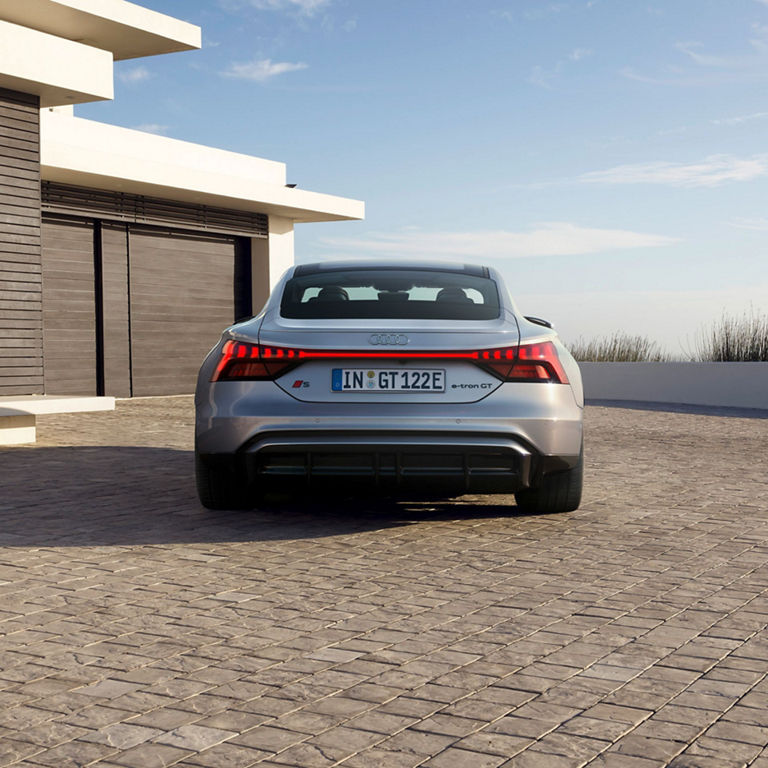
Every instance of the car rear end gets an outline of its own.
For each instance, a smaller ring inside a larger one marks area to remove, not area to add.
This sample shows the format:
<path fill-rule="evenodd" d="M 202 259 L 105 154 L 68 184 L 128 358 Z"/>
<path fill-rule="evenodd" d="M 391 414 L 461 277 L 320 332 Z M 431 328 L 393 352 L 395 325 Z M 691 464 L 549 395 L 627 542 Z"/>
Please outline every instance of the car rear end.
<path fill-rule="evenodd" d="M 574 467 L 580 458 L 582 405 L 578 369 L 551 330 L 518 317 L 498 275 L 483 267 L 422 265 L 412 267 L 339 263 L 296 267 L 279 284 L 261 315 L 227 330 L 202 367 L 198 384 L 196 450 L 199 471 L 204 477 L 201 499 L 209 506 L 246 506 L 263 490 L 328 487 L 344 492 L 365 486 L 390 491 L 458 493 L 517 493 L 536 487 L 544 476 Z M 204 490 L 217 485 L 234 489 L 219 494 L 221 504 Z"/>

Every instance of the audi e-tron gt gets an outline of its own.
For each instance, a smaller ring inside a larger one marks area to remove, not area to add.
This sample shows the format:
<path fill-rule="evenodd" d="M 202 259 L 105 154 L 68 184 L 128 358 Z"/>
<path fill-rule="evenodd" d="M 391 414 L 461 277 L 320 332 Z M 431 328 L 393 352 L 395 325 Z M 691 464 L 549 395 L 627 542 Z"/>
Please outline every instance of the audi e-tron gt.
<path fill-rule="evenodd" d="M 581 498 L 583 463 L 583 390 L 578 366 L 547 321 L 520 316 L 497 271 L 486 267 L 455 264 L 349 261 L 294 266 L 281 278 L 260 315 L 227 328 L 202 365 L 196 391 L 196 471 L 199 500 L 210 509 L 253 508 L 264 492 L 329 489 L 344 495 L 374 489 L 386 494 L 514 494 L 518 509 L 535 512 L 562 512 L 577 509 Z"/>

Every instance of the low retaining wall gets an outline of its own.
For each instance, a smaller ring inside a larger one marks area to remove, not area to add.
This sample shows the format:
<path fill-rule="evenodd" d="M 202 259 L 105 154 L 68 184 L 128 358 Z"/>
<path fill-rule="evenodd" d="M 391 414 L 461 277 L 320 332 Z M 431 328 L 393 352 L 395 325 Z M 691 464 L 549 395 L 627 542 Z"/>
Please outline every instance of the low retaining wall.
<path fill-rule="evenodd" d="M 594 363 L 581 362 L 580 366 L 583 376 L 585 396 L 588 400 L 615 400 L 761 409 L 768 409 L 768 363 L 759 362 L 731 363 Z"/>
<path fill-rule="evenodd" d="M 28 444 L 36 442 L 36 419 L 38 415 L 115 410 L 115 398 L 110 396 L 63 396 L 41 395 L 0 396 L 0 446 Z"/>

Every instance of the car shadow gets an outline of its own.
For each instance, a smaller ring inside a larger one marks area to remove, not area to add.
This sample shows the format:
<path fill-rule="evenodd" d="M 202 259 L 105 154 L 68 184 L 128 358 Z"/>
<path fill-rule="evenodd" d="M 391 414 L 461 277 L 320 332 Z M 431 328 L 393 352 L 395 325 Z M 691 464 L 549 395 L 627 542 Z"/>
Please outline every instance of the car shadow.
<path fill-rule="evenodd" d="M 486 519 L 519 514 L 512 496 L 459 497 L 455 499 L 397 499 L 374 496 L 344 497 L 328 494 L 299 497 L 270 497 L 259 508 L 246 512 L 212 512 L 202 507 L 196 497 L 192 452 L 163 448 L 107 446 L 81 447 L 54 447 L 32 446 L 0 450 L 0 546 L 36 547 L 123 546 L 174 543 L 256 541 L 316 538 L 406 526 L 427 520 Z"/>
<path fill-rule="evenodd" d="M 623 400 L 586 399 L 586 405 L 612 408 L 700 415 L 716 416 L 733 418 L 768 419 L 768 410 L 749 408 L 694 405 L 679 403 L 665 403 Z"/>

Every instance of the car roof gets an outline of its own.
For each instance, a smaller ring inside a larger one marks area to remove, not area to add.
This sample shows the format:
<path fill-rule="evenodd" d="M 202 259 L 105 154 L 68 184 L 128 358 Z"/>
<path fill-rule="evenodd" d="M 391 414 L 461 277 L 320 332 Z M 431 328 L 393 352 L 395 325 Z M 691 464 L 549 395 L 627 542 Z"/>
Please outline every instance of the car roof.
<path fill-rule="evenodd" d="M 473 264 L 463 264 L 458 262 L 422 261 L 407 261 L 392 259 L 351 259 L 298 265 L 293 269 L 292 278 L 320 272 L 342 271 L 362 269 L 379 269 L 431 271 L 456 272 L 481 277 L 490 277 L 490 270 L 486 267 Z"/>

